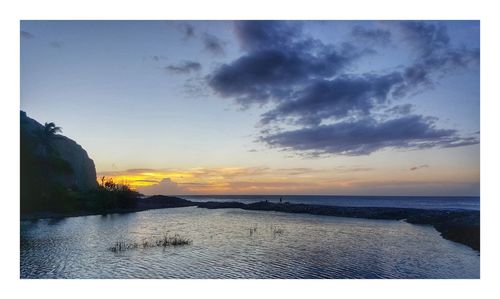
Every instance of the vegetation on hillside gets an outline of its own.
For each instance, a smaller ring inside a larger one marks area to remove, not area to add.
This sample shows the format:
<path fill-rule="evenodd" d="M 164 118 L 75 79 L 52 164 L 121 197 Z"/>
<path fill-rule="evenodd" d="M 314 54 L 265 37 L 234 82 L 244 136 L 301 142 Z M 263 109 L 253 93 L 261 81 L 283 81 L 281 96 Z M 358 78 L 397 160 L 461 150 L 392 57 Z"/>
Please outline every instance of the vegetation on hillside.
<path fill-rule="evenodd" d="M 133 190 L 126 184 L 120 184 L 113 182 L 113 178 L 107 179 L 103 176 L 97 189 L 83 193 L 81 193 L 81 201 L 84 205 L 84 209 L 101 213 L 118 209 L 127 209 L 134 208 L 137 202 L 137 198 L 141 196 L 141 194 Z"/>

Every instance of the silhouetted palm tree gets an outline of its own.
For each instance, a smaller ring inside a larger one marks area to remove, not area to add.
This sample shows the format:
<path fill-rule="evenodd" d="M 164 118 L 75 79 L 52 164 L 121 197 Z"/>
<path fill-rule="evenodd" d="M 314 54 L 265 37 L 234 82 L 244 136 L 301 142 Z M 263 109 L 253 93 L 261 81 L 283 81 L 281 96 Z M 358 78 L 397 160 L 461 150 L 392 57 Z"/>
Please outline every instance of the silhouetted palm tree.
<path fill-rule="evenodd" d="M 56 126 L 52 121 L 51 123 L 45 123 L 43 129 L 39 131 L 37 135 L 40 149 L 39 153 L 40 161 L 42 165 L 43 172 L 47 173 L 51 170 L 60 173 L 69 173 L 73 172 L 71 165 L 67 161 L 60 158 L 60 155 L 55 146 L 54 143 L 55 136 L 62 131 L 61 127 Z"/>
<path fill-rule="evenodd" d="M 50 122 L 52 123 L 45 123 L 44 128 L 44 133 L 48 136 L 52 136 L 58 133 L 62 133 L 62 128 L 57 126 L 56 126 L 54 122 Z"/>
<path fill-rule="evenodd" d="M 57 126 L 56 126 L 54 122 L 49 122 L 51 123 L 45 123 L 43 130 L 40 131 L 38 135 L 39 140 L 41 145 L 42 145 L 42 156 L 53 156 L 57 153 L 56 152 L 52 143 L 54 138 L 57 134 L 62 132 L 62 128 Z"/>

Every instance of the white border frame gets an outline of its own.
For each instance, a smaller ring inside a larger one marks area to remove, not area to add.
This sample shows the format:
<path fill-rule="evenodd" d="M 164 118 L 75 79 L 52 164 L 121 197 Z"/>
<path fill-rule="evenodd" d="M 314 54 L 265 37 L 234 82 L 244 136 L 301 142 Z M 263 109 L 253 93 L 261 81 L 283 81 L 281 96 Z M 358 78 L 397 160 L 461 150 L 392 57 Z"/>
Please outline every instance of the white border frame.
<path fill-rule="evenodd" d="M 496 28 L 500 28 L 498 10 L 493 1 L 438 1 L 434 0 L 402 1 L 390 0 L 366 1 L 354 0 L 339 2 L 314 0 L 302 1 L 300 6 L 289 1 L 251 0 L 244 1 L 218 0 L 203 1 L 185 0 L 175 2 L 142 0 L 138 1 L 68 0 L 25 1 L 3 1 L 0 13 L 2 45 L 0 58 L 2 90 L 0 117 L 7 138 L 2 138 L 0 159 L 2 167 L 1 176 L 4 210 L 1 217 L 2 241 L 0 248 L 2 293 L 10 298 L 19 298 L 27 296 L 42 298 L 87 298 L 118 297 L 152 298 L 161 296 L 236 298 L 277 297 L 310 298 L 321 297 L 414 298 L 430 297 L 463 298 L 495 297 L 495 277 L 499 268 L 498 224 L 495 220 L 500 214 L 498 193 L 495 189 L 497 182 L 499 143 L 496 123 L 499 97 L 498 86 L 498 77 L 500 45 Z M 482 228 L 481 273 L 480 280 L 251 280 L 19 280 L 19 76 L 19 21 L 23 19 L 233 19 L 325 19 L 329 20 L 400 19 L 481 19 L 481 223 Z"/>

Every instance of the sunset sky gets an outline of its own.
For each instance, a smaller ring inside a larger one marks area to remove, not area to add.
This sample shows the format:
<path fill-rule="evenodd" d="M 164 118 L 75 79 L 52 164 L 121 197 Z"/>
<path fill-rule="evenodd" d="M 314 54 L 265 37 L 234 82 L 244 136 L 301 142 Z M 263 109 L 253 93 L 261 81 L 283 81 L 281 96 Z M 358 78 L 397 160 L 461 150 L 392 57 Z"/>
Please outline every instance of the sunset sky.
<path fill-rule="evenodd" d="M 480 25 L 478 21 L 415 22 L 411 21 L 237 21 L 21 21 L 21 109 L 41 123 L 52 121 L 63 128 L 63 133 L 83 146 L 94 161 L 99 176 L 113 177 L 117 181 L 127 183 L 145 194 L 269 194 L 422 195 L 479 196 L 480 101 L 479 74 Z"/>

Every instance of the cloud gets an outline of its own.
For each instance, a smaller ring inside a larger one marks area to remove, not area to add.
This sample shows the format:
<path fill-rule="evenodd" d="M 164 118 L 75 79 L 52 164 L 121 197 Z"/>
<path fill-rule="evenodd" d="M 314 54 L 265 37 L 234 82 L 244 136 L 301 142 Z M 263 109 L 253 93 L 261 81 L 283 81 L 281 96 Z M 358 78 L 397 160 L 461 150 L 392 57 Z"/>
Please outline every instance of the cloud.
<path fill-rule="evenodd" d="M 329 47 L 321 56 L 314 55 L 301 49 L 295 49 L 288 51 L 281 49 L 271 49 L 255 51 L 241 57 L 231 63 L 220 66 L 208 79 L 209 86 L 221 96 L 234 98 L 237 103 L 245 107 L 254 104 L 263 104 L 272 99 L 281 100 L 289 98 L 296 87 L 306 84 L 311 79 L 334 76 L 354 59 L 358 54 L 346 49 L 337 50 Z"/>
<path fill-rule="evenodd" d="M 53 47 L 51 48 L 55 48 L 59 49 L 63 47 L 63 44 L 61 42 L 55 41 L 53 41 L 49 43 L 49 46 Z"/>
<path fill-rule="evenodd" d="M 436 55 L 439 51 L 447 50 L 450 46 L 450 38 L 448 35 L 446 26 L 442 23 L 433 23 L 422 21 L 403 21 L 398 23 L 401 29 L 405 41 L 411 44 L 418 53 L 421 58 L 431 57 Z"/>
<path fill-rule="evenodd" d="M 479 65 L 480 55 L 479 49 L 471 49 L 463 46 L 459 47 L 453 47 L 451 40 L 447 32 L 447 28 L 443 23 L 439 23 L 419 21 L 404 21 L 398 23 L 404 41 L 408 43 L 413 49 L 415 56 L 415 61 L 404 70 L 405 79 L 409 88 L 414 88 L 423 85 L 428 85 L 434 82 L 433 75 L 438 74 L 442 74 L 459 69 L 464 69 Z"/>
<path fill-rule="evenodd" d="M 288 48 L 293 42 L 293 41 L 301 36 L 301 25 L 297 22 L 275 21 L 236 21 L 234 24 L 234 28 L 235 34 L 239 41 L 242 48 L 248 51 L 255 51 L 272 48 L 277 49 L 279 48 L 284 49 Z"/>
<path fill-rule="evenodd" d="M 297 192 L 306 189 L 313 189 L 318 188 L 319 184 L 314 182 L 280 181 L 263 182 L 243 181 L 233 181 L 228 184 L 228 188 L 231 190 L 238 190 L 238 193 L 255 193 L 264 194 L 272 192 L 276 192 L 280 193 L 285 192 L 288 194 Z"/>
<path fill-rule="evenodd" d="M 204 45 L 205 50 L 206 50 L 215 55 L 224 55 L 225 53 L 224 46 L 225 48 L 225 42 L 222 41 L 217 37 L 208 33 L 204 33 L 202 37 L 202 41 Z"/>
<path fill-rule="evenodd" d="M 234 99 L 236 103 L 243 107 L 247 107 L 254 104 L 261 105 L 272 100 L 280 101 L 288 99 L 296 89 L 308 84 L 311 79 L 329 78 L 337 74 L 358 57 L 366 54 L 365 49 L 361 50 L 348 43 L 344 43 L 338 46 L 327 45 L 318 40 L 302 36 L 300 23 L 277 21 L 240 21 L 234 23 L 235 33 L 246 54 L 233 61 L 222 65 L 216 69 L 208 77 L 208 85 L 220 96 Z"/>
<path fill-rule="evenodd" d="M 370 118 L 366 118 L 355 121 L 348 121 L 327 125 L 322 125 L 314 127 L 268 134 L 260 137 L 260 141 L 270 146 L 297 151 L 307 151 L 314 155 L 330 154 L 355 156 L 366 155 L 385 148 L 394 148 L 417 149 L 436 147 L 455 147 L 480 143 L 477 137 L 461 137 L 456 130 L 437 129 L 432 120 L 418 115 L 408 115 L 402 117 L 381 122 Z"/>
<path fill-rule="evenodd" d="M 359 57 L 373 53 L 364 47 L 359 48 L 349 43 L 342 43 L 338 45 L 325 44 L 319 40 L 308 37 L 302 33 L 301 22 L 271 21 L 239 21 L 234 23 L 234 30 L 237 37 L 245 54 L 231 62 L 220 66 L 213 73 L 208 76 L 208 85 L 220 96 L 234 99 L 237 104 L 245 108 L 254 104 L 261 105 L 270 101 L 283 102 L 296 100 L 296 92 L 302 89 L 311 90 L 318 86 L 318 82 L 329 80 L 340 73 Z"/>
<path fill-rule="evenodd" d="M 163 60 L 168 60 L 168 58 L 162 55 L 147 55 L 149 56 L 144 56 L 143 59 L 144 61 L 149 60 L 156 62 L 159 62 Z"/>
<path fill-rule="evenodd" d="M 365 167 L 354 166 L 350 167 L 341 166 L 334 168 L 335 172 L 340 173 L 359 172 L 366 172 L 375 170 L 373 168 Z"/>
<path fill-rule="evenodd" d="M 25 31 L 20 31 L 20 34 L 22 38 L 29 39 L 33 39 L 35 36 L 29 32 Z"/>
<path fill-rule="evenodd" d="M 377 29 L 370 29 L 360 26 L 356 26 L 352 29 L 351 34 L 357 41 L 377 45 L 385 46 L 391 43 L 391 33 L 389 30 Z"/>
<path fill-rule="evenodd" d="M 398 72 L 385 75 L 370 75 L 354 76 L 344 75 L 332 80 L 316 80 L 310 84 L 301 91 L 295 93 L 294 99 L 282 102 L 275 108 L 265 113 L 262 119 L 262 123 L 266 124 L 272 121 L 280 120 L 290 117 L 296 117 L 296 123 L 307 125 L 319 125 L 322 120 L 333 118 L 340 119 L 348 116 L 359 115 L 364 116 L 369 115 L 373 107 L 385 103 L 389 100 L 391 90 L 404 81 Z"/>
<path fill-rule="evenodd" d="M 201 75 L 194 75 L 196 76 L 191 76 L 185 80 L 183 85 L 184 91 L 187 97 L 195 98 L 199 99 L 200 98 L 206 97 L 210 95 L 209 91 L 207 90 L 206 81 Z"/>
<path fill-rule="evenodd" d="M 178 184 L 174 182 L 169 178 L 165 178 L 158 183 L 153 185 L 140 187 L 137 188 L 137 191 L 145 195 L 178 195 L 185 194 L 186 190 L 178 186 Z"/>
<path fill-rule="evenodd" d="M 397 105 L 392 107 L 385 110 L 385 113 L 391 115 L 406 115 L 411 113 L 413 108 L 413 105 L 411 104 L 403 104 L 401 105 Z"/>
<path fill-rule="evenodd" d="M 415 149 L 433 147 L 453 147 L 479 143 L 478 137 L 463 137 L 457 131 L 437 128 L 431 118 L 411 114 L 413 106 L 409 104 L 398 105 L 393 102 L 421 91 L 423 87 L 431 86 L 444 75 L 455 70 L 477 66 L 479 61 L 479 49 L 456 47 L 452 44 L 445 25 L 440 23 L 404 21 L 388 23 L 387 29 L 373 29 L 357 26 L 350 32 L 354 43 L 341 42 L 337 44 L 326 44 L 305 34 L 302 27 L 303 22 L 273 21 L 240 21 L 234 23 L 234 32 L 243 51 L 241 56 L 216 68 L 207 78 L 207 84 L 216 94 L 232 100 L 240 107 L 245 108 L 255 105 L 268 109 L 261 116 L 259 124 L 264 127 L 258 140 L 269 146 L 298 152 L 304 151 L 322 154 L 365 155 L 384 148 Z M 391 43 L 395 29 L 401 34 L 397 36 L 409 45 L 414 54 L 409 64 L 378 72 L 354 74 L 349 69 L 359 58 L 376 53 L 369 47 Z M 291 124 L 300 128 L 285 130 Z"/>
<path fill-rule="evenodd" d="M 178 27 L 183 36 L 183 38 L 187 40 L 188 39 L 193 38 L 197 35 L 196 34 L 194 26 L 188 23 L 181 23 Z"/>
<path fill-rule="evenodd" d="M 410 171 L 413 171 L 424 168 L 429 168 L 429 165 L 425 164 L 424 165 L 416 166 L 410 168 Z"/>
<path fill-rule="evenodd" d="M 181 33 L 184 40 L 194 39 L 199 37 L 203 45 L 205 50 L 215 55 L 224 55 L 225 53 L 224 47 L 225 49 L 226 42 L 221 40 L 216 36 L 206 32 L 204 33 L 197 33 L 195 28 L 192 24 L 186 23 L 179 23 L 178 28 Z"/>
<path fill-rule="evenodd" d="M 293 168 L 243 167 L 234 167 L 171 169 L 131 169 L 123 171 L 113 171 L 101 172 L 97 175 L 111 178 L 118 183 L 128 183 L 142 193 L 148 195 L 156 194 L 173 195 L 200 194 L 358 194 L 386 194 L 402 194 L 406 190 L 415 190 L 415 194 L 426 195 L 432 195 L 433 190 L 421 187 L 428 183 L 444 187 L 455 192 L 455 188 L 449 188 L 450 184 L 469 184 L 476 181 L 475 176 L 453 176 L 444 181 L 433 177 L 433 171 L 422 181 L 407 171 L 386 172 L 382 173 L 376 169 L 366 167 L 362 165 L 340 166 L 320 168 L 297 167 Z"/>
<path fill-rule="evenodd" d="M 201 64 L 197 62 L 193 61 L 185 61 L 176 65 L 170 65 L 164 68 L 168 71 L 177 74 L 186 74 L 190 73 L 194 71 L 199 71 L 201 68 Z"/>
<path fill-rule="evenodd" d="M 108 171 L 100 172 L 99 171 L 98 176 L 113 176 L 118 175 L 123 173 L 132 174 L 137 174 L 154 172 L 155 171 L 154 169 L 146 168 L 136 168 L 134 169 L 128 169 L 124 171 L 118 171 L 120 170 L 112 171 Z"/>

